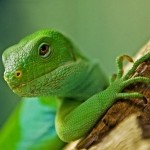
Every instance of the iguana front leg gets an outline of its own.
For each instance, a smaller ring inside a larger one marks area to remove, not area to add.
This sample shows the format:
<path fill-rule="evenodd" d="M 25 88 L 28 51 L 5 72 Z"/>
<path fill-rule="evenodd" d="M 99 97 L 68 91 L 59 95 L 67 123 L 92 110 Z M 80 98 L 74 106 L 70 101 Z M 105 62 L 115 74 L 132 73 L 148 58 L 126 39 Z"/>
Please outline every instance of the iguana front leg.
<path fill-rule="evenodd" d="M 143 62 L 149 59 L 150 55 L 150 53 L 147 53 L 147 54 L 135 62 L 130 70 L 124 75 L 123 72 L 123 61 L 126 57 L 129 61 L 133 61 L 132 60 L 129 56 L 122 56 L 118 57 L 116 63 L 117 61 L 118 70 L 116 78 L 115 78 L 107 89 L 101 92 L 96 94 L 82 103 L 80 103 L 77 101 L 72 105 L 70 101 L 71 100 L 63 100 L 60 107 L 60 110 L 57 115 L 56 126 L 57 131 L 61 139 L 68 142 L 68 141 L 72 141 L 84 136 L 88 133 L 97 121 L 118 99 L 127 99 L 135 98 L 142 99 L 143 95 L 139 93 L 135 92 L 136 93 L 123 93 L 122 90 L 131 84 L 138 82 L 141 82 L 146 84 L 150 84 L 150 79 L 145 77 L 140 77 L 130 78 L 130 76 L 134 73 L 136 68 Z M 69 104 L 69 107 L 65 107 L 68 106 Z"/>

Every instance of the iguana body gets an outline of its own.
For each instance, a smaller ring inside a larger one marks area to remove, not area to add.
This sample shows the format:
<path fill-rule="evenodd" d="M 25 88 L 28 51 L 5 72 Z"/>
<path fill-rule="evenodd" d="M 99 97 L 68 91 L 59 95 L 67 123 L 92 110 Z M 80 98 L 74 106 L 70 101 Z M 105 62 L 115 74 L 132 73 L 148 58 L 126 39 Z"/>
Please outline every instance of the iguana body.
<path fill-rule="evenodd" d="M 131 70 L 125 75 L 123 75 L 123 70 L 122 65 L 124 57 L 131 60 L 129 56 L 118 57 L 117 61 L 118 69 L 117 77 L 113 79 L 111 83 L 106 90 L 101 91 L 106 84 L 106 80 L 97 63 L 91 61 L 82 55 L 72 44 L 69 40 L 57 31 L 46 30 L 42 30 L 31 35 L 27 37 L 22 40 L 17 44 L 9 48 L 4 52 L 3 57 L 3 61 L 5 69 L 4 77 L 11 89 L 20 96 L 27 97 L 54 96 L 58 97 L 59 101 L 55 123 L 57 133 L 61 140 L 68 142 L 73 141 L 82 137 L 86 135 L 91 129 L 97 121 L 116 100 L 120 98 L 126 99 L 133 98 L 143 98 L 143 95 L 136 93 L 121 93 L 122 90 L 127 86 L 135 82 L 139 82 L 150 83 L 150 79 L 143 77 L 137 77 L 129 80 L 129 78 L 135 70 L 140 63 L 148 59 L 150 54 L 146 55 L 136 62 L 134 64 Z M 40 138 L 39 136 L 39 145 L 44 143 L 42 133 Z M 30 117 L 30 113 L 33 111 L 26 108 L 29 114 L 26 116 Z M 51 140 L 45 142 L 49 144 Z M 41 124 L 41 128 L 44 126 Z M 43 112 L 43 117 L 45 115 Z M 48 121 L 45 123 L 48 124 Z M 48 103 L 45 105 L 49 105 Z"/>
<path fill-rule="evenodd" d="M 66 144 L 60 140 L 56 134 L 54 121 L 56 113 L 56 99 L 49 97 L 46 98 L 42 97 L 38 98 L 36 97 L 34 98 L 23 98 L 23 100 L 18 103 L 15 110 L 12 114 L 11 116 L 5 124 L 0 133 L 0 149 L 9 150 L 40 150 L 53 149 L 55 150 L 60 149 Z"/>

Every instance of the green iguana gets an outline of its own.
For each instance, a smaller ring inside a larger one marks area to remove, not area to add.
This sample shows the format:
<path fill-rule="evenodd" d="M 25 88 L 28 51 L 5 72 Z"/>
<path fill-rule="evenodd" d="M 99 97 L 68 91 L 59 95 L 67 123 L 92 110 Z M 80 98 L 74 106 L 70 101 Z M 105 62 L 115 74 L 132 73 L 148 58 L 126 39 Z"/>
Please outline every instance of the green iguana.
<path fill-rule="evenodd" d="M 108 87 L 105 90 L 104 87 L 107 83 L 107 79 L 101 70 L 98 63 L 85 57 L 72 43 L 71 41 L 59 32 L 51 30 L 41 30 L 30 35 L 21 40 L 20 42 L 4 51 L 2 58 L 5 69 L 4 78 L 13 92 L 24 98 L 18 105 L 14 112 L 5 124 L 0 133 L 0 149 L 17 150 L 28 150 L 32 149 L 43 150 L 59 150 L 64 146 L 64 142 L 68 142 L 73 141 L 85 136 L 92 128 L 98 120 L 118 99 L 143 98 L 143 95 L 139 93 L 122 93 L 123 89 L 133 83 L 140 82 L 150 84 L 150 78 L 142 77 L 129 78 L 133 73 L 140 63 L 150 58 L 150 53 L 148 53 L 140 59 L 135 62 L 130 70 L 125 74 L 123 74 L 123 60 L 126 59 L 132 61 L 130 57 L 126 55 L 120 56 L 116 59 L 118 71 L 116 77 L 112 79 Z M 56 113 L 55 124 L 54 126 L 54 117 Z M 56 107 L 56 101 L 58 105 Z"/>

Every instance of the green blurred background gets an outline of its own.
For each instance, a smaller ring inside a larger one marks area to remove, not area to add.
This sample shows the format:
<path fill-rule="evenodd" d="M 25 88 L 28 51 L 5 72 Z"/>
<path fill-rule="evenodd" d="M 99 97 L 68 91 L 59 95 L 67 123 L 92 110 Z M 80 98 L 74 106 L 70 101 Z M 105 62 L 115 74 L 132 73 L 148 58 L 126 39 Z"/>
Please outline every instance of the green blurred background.
<path fill-rule="evenodd" d="M 115 59 L 117 55 L 124 54 L 128 54 L 132 56 L 136 53 L 138 49 L 146 43 L 150 38 L 150 1 L 148 0 L 88 0 L 31 0 L 0 0 L 0 55 L 2 55 L 3 50 L 8 47 L 17 42 L 23 37 L 40 29 L 51 28 L 59 30 L 72 39 L 77 46 L 89 57 L 98 59 L 104 72 L 108 75 L 112 74 L 115 70 Z M 4 71 L 1 60 L 0 63 L 0 126 L 3 123 L 19 99 L 19 97 L 12 93 L 6 84 L 3 79 L 3 73 Z"/>

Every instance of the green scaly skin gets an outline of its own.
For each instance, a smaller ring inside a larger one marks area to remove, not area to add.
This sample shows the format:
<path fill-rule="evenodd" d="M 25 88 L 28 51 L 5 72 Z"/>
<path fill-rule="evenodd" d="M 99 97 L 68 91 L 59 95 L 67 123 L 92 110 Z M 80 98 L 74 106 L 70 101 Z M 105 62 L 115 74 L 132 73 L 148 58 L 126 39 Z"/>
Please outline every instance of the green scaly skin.
<path fill-rule="evenodd" d="M 97 63 L 90 60 L 83 56 L 69 40 L 57 31 L 47 30 L 43 30 L 35 33 L 27 37 L 22 40 L 17 44 L 7 49 L 3 54 L 3 61 L 5 69 L 4 77 L 11 89 L 20 96 L 25 97 L 36 97 L 45 96 L 49 95 L 59 97 L 59 104 L 56 117 L 55 124 L 57 133 L 61 140 L 67 142 L 73 141 L 82 137 L 86 135 L 90 131 L 97 121 L 112 105 L 116 101 L 121 98 L 123 99 L 136 98 L 143 98 L 143 95 L 136 93 L 122 93 L 123 89 L 133 83 L 137 82 L 141 82 L 146 84 L 150 84 L 150 79 L 145 77 L 141 77 L 129 78 L 133 73 L 140 63 L 150 58 L 150 53 L 148 53 L 140 59 L 135 62 L 130 70 L 124 76 L 123 71 L 123 59 L 126 58 L 130 61 L 132 59 L 128 56 L 121 56 L 117 58 L 117 62 L 118 72 L 116 78 L 112 80 L 108 88 L 102 91 L 107 82 Z"/>

